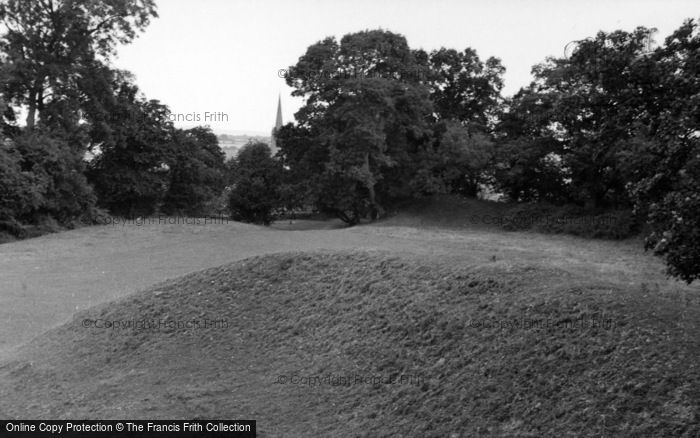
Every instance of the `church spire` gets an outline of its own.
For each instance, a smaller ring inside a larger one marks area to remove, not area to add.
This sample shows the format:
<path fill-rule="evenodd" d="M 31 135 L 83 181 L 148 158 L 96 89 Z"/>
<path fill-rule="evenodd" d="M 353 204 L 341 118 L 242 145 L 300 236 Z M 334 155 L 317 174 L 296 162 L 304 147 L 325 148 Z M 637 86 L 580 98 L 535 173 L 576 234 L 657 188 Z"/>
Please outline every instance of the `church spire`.
<path fill-rule="evenodd" d="M 278 103 L 276 119 L 275 125 L 271 132 L 270 147 L 271 151 L 273 155 L 277 152 L 276 137 L 276 131 L 282 127 L 283 123 L 282 117 L 281 102 L 281 92 L 278 98 Z"/>
<path fill-rule="evenodd" d="M 276 121 L 275 128 L 277 129 L 281 128 L 283 123 L 282 119 L 281 100 L 281 93 L 278 97 L 278 103 Z"/>

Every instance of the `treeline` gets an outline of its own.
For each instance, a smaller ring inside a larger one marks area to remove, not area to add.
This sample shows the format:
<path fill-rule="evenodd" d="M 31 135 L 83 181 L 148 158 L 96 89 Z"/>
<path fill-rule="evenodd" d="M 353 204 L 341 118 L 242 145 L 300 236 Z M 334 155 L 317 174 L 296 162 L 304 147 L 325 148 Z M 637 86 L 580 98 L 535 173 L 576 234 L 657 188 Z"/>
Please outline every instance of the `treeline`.
<path fill-rule="evenodd" d="M 568 57 L 550 58 L 533 68 L 534 81 L 508 100 L 501 97 L 504 69 L 498 59 L 481 60 L 473 49 L 458 51 L 443 48 L 429 53 L 411 49 L 403 36 L 380 30 L 357 32 L 337 40 L 331 37 L 312 45 L 288 71 L 287 82 L 306 102 L 296 115 L 297 123 L 284 126 L 276 135 L 280 149 L 274 164 L 265 145 L 251 144 L 240 156 L 233 188 L 233 213 L 245 219 L 267 223 L 275 210 L 311 207 L 335 215 L 350 224 L 382 216 L 389 206 L 410 198 L 440 193 L 474 196 L 487 187 L 504 194 L 509 201 L 561 207 L 579 214 L 596 215 L 611 212 L 622 218 L 630 216 L 639 227 L 624 219 L 625 230 L 609 230 L 621 238 L 636 230 L 647 229 L 646 246 L 667 259 L 670 273 L 689 282 L 700 277 L 700 41 L 698 24 L 690 19 L 656 48 L 649 46 L 655 30 L 640 27 L 631 32 L 598 33 L 595 37 L 578 42 Z"/>
<path fill-rule="evenodd" d="M 157 16 L 153 0 L 48 1 L 7 0 L 0 2 L 0 130 L 0 233 L 23 237 L 57 226 L 72 226 L 79 222 L 94 223 L 103 214 L 142 216 L 158 211 L 170 214 L 198 214 L 215 200 L 225 185 L 224 156 L 213 133 L 206 128 L 183 130 L 172 127 L 167 106 L 142 96 L 130 73 L 113 69 L 110 64 L 116 45 L 128 43 Z"/>
<path fill-rule="evenodd" d="M 306 102 L 296 115 L 296 123 L 284 126 L 276 134 L 279 153 L 273 158 L 267 145 L 252 142 L 227 164 L 214 134 L 204 127 L 184 131 L 173 127 L 167 106 L 143 96 L 129 73 L 109 66 L 117 45 L 130 43 L 157 15 L 153 0 L 1 0 L 0 13 L 0 232 L 21 237 L 44 225 L 96 222 L 101 214 L 143 216 L 155 213 L 197 215 L 219 207 L 223 188 L 233 218 L 268 224 L 277 212 L 313 209 L 336 216 L 350 224 L 377 219 L 400 202 L 443 192 L 472 197 L 487 189 L 503 194 L 509 201 L 591 215 L 625 212 L 636 225 L 608 232 L 619 237 L 645 228 L 647 248 L 665 257 L 671 274 L 690 282 L 700 276 L 700 33 L 697 23 L 690 19 L 658 46 L 649 45 L 655 30 L 644 28 L 606 33 L 578 42 L 566 57 L 551 58 L 533 68 L 534 81 L 511 98 L 502 98 L 504 68 L 496 57 L 482 60 L 474 50 L 441 49 L 430 52 L 410 48 L 403 36 L 382 30 L 365 31 L 323 40 L 311 46 L 288 71 L 286 81 Z"/>

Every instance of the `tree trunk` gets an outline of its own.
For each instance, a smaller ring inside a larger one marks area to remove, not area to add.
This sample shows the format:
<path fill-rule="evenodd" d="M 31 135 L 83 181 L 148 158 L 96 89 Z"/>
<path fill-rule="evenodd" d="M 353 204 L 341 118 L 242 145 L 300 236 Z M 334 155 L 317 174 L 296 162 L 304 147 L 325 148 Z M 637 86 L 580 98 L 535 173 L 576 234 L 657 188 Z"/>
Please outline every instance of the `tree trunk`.
<path fill-rule="evenodd" d="M 365 153 L 364 158 L 364 162 L 363 167 L 366 171 L 370 178 L 365 184 L 367 189 L 368 189 L 370 201 L 370 219 L 374 221 L 380 217 L 384 214 L 384 209 L 377 203 L 376 196 L 375 188 L 374 187 L 376 184 L 370 170 L 369 161 L 369 153 Z"/>
<path fill-rule="evenodd" d="M 35 89 L 31 89 L 29 94 L 28 111 L 26 122 L 27 125 L 27 129 L 31 131 L 35 125 L 36 114 L 37 92 Z"/>
<path fill-rule="evenodd" d="M 32 87 L 29 91 L 28 112 L 26 121 L 28 130 L 32 130 L 35 126 L 36 122 L 37 114 L 40 114 L 43 109 L 44 91 L 42 84 L 44 79 L 42 78 L 35 81 Z"/>

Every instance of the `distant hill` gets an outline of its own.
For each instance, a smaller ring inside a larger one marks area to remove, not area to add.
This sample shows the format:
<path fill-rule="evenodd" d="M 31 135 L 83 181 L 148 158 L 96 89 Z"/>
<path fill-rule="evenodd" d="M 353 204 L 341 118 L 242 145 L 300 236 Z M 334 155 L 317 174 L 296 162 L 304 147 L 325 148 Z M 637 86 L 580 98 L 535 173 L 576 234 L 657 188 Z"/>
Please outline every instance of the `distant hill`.
<path fill-rule="evenodd" d="M 270 136 L 255 136 L 243 134 L 239 135 L 225 134 L 218 134 L 217 137 L 221 148 L 224 152 L 227 159 L 234 157 L 240 148 L 251 140 L 263 142 L 269 144 L 270 140 Z"/>

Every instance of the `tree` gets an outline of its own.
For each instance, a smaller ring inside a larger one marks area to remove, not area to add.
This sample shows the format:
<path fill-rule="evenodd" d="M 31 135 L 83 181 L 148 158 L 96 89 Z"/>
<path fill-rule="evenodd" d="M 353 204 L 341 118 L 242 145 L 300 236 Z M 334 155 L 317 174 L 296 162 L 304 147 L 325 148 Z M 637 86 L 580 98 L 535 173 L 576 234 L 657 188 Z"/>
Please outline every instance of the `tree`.
<path fill-rule="evenodd" d="M 572 200 L 590 208 L 615 208 L 629 206 L 630 202 L 626 188 L 626 181 L 619 158 L 622 143 L 632 136 L 632 123 L 649 118 L 650 114 L 643 111 L 649 107 L 649 75 L 635 73 L 640 65 L 648 66 L 647 58 L 650 39 L 655 30 L 640 27 L 632 32 L 616 31 L 611 33 L 599 32 L 595 38 L 581 41 L 569 59 L 549 59 L 544 63 L 532 68 L 536 79 L 533 88 L 539 95 L 548 95 L 552 106 L 548 119 L 550 130 L 556 139 L 562 142 L 563 150 L 560 157 L 570 179 L 569 192 Z"/>
<path fill-rule="evenodd" d="M 11 139 L 4 139 L 0 149 L 0 230 L 16 236 L 23 234 L 21 222 L 27 220 L 42 204 L 43 197 L 39 186 L 36 182 L 35 174 L 22 170 L 22 156 Z"/>
<path fill-rule="evenodd" d="M 216 135 L 207 127 L 197 127 L 187 130 L 178 130 L 174 132 L 171 146 L 170 173 L 169 185 L 161 210 L 167 214 L 180 213 L 190 215 L 200 215 L 204 213 L 208 204 L 223 191 L 225 175 L 224 153 L 219 147 Z"/>
<path fill-rule="evenodd" d="M 430 132 L 426 117 L 430 112 L 430 103 L 424 89 L 385 79 L 347 80 L 343 85 L 353 91 L 340 96 L 327 108 L 322 117 L 314 119 L 312 131 L 315 135 L 306 152 L 323 161 L 313 166 L 304 165 L 305 169 L 314 170 L 312 178 L 306 180 L 314 185 L 308 191 L 314 204 L 321 210 L 334 214 L 349 224 L 356 224 L 364 217 L 375 218 L 383 214 L 387 202 L 411 195 L 414 173 L 419 164 L 415 157 L 428 142 Z M 308 162 L 307 154 L 297 155 L 299 149 L 293 151 L 283 137 L 279 143 L 282 154 L 293 170 L 296 166 L 295 158 Z"/>
<path fill-rule="evenodd" d="M 503 86 L 502 75 L 506 72 L 499 59 L 491 57 L 482 63 L 475 50 L 468 48 L 461 52 L 451 49 L 442 48 L 430 53 L 427 60 L 428 70 L 426 83 L 430 90 L 430 98 L 434 105 L 436 114 L 440 120 L 457 120 L 466 125 L 474 125 L 484 128 L 492 123 L 502 100 L 500 93 Z"/>
<path fill-rule="evenodd" d="M 570 177 L 562 160 L 565 150 L 565 143 L 559 137 L 558 132 L 552 129 L 552 121 L 557 95 L 553 93 L 539 93 L 532 86 L 521 90 L 507 102 L 507 110 L 498 115 L 500 120 L 497 128 L 494 155 L 493 172 L 495 189 L 506 195 L 509 200 L 519 202 L 542 201 L 560 204 L 572 200 L 566 182 Z"/>
<path fill-rule="evenodd" d="M 149 24 L 151 18 L 157 16 L 154 0 L 4 0 L 0 5 L 0 19 L 4 32 L 0 38 L 0 49 L 9 77 L 2 90 L 6 97 L 15 105 L 27 105 L 27 129 L 33 129 L 37 118 L 45 109 L 48 104 L 60 102 L 67 96 L 77 93 L 78 83 L 86 66 L 92 64 L 100 57 L 106 62 L 114 52 L 116 45 L 128 43 Z"/>
<path fill-rule="evenodd" d="M 1 165 L 4 171 L 0 213 L 6 223 L 14 223 L 15 234 L 21 233 L 23 224 L 33 225 L 48 219 L 67 226 L 76 220 L 87 220 L 94 215 L 95 196 L 85 177 L 84 153 L 92 141 L 93 125 L 82 116 L 87 112 L 94 116 L 93 108 L 106 96 L 113 97 L 111 83 L 114 73 L 106 66 L 118 43 L 129 43 L 156 13 L 153 0 L 5 0 L 0 2 L 0 104 L 2 136 Z M 17 126 L 18 107 L 27 110 L 26 128 Z M 95 142 L 106 150 L 112 145 L 104 139 Z"/>
<path fill-rule="evenodd" d="M 324 172 L 325 164 L 328 160 L 328 150 L 318 139 L 318 135 L 307 128 L 289 123 L 280 128 L 276 133 L 277 143 L 280 148 L 277 155 L 282 168 L 280 194 L 280 204 L 289 211 L 318 205 L 316 200 L 320 192 L 316 189 L 322 185 L 317 181 L 320 175 Z"/>
<path fill-rule="evenodd" d="M 442 48 L 429 54 L 421 50 L 411 50 L 404 36 L 383 30 L 371 30 L 346 35 L 338 42 L 333 38 L 327 38 L 309 47 L 296 65 L 289 68 L 287 83 L 295 89 L 293 95 L 305 97 L 305 104 L 296 115 L 299 125 L 298 130 L 289 129 L 290 137 L 279 139 L 282 159 L 292 175 L 303 175 L 308 200 L 322 210 L 332 213 L 353 225 L 364 218 L 375 219 L 383 215 L 387 207 L 397 201 L 447 190 L 474 196 L 483 177 L 492 144 L 490 137 L 496 111 L 500 104 L 503 68 L 497 59 L 491 58 L 483 63 L 472 48 L 459 52 Z M 320 167 L 312 164 L 303 151 L 323 163 Z M 447 163 L 446 156 L 459 161 Z M 451 120 L 464 127 L 462 131 Z"/>
<path fill-rule="evenodd" d="M 306 97 L 306 103 L 296 115 L 307 146 L 299 146 L 301 142 L 283 137 L 279 139 L 282 161 L 290 168 L 291 174 L 306 174 L 308 199 L 321 210 L 332 213 L 352 225 L 366 217 L 375 218 L 383 214 L 388 203 L 415 194 L 416 179 L 426 172 L 419 172 L 424 157 L 431 152 L 431 120 L 433 112 L 427 88 L 421 84 L 422 76 L 416 73 L 424 68 L 415 58 L 404 37 L 387 31 L 374 30 L 345 35 L 339 44 L 331 37 L 310 47 L 295 66 L 290 67 L 287 82 L 296 89 L 292 94 Z M 308 156 L 321 161 L 314 165 Z"/>
<path fill-rule="evenodd" d="M 16 235 L 21 235 L 25 224 L 36 225 L 45 220 L 52 219 L 62 225 L 71 225 L 76 221 L 90 220 L 93 213 L 95 197 L 84 175 L 84 163 L 81 155 L 70 145 L 62 141 L 37 132 L 29 132 L 10 139 L 5 139 L 0 147 L 0 227 Z"/>
<path fill-rule="evenodd" d="M 693 20 L 688 20 L 665 40 L 665 45 L 654 52 L 647 65 L 639 65 L 639 75 L 652 73 L 647 93 L 653 113 L 649 123 L 634 124 L 634 136 L 624 145 L 631 151 L 626 155 L 628 173 L 630 177 L 629 189 L 635 202 L 636 211 L 647 218 L 652 230 L 646 239 L 645 247 L 664 257 L 668 266 L 668 273 L 689 282 L 700 279 L 700 184 L 700 86 L 697 80 L 700 75 L 700 26 Z"/>
<path fill-rule="evenodd" d="M 368 79 L 385 79 L 407 84 L 419 84 L 423 75 L 422 71 L 425 67 L 418 63 L 405 38 L 401 35 L 381 30 L 369 30 L 345 35 L 339 43 L 333 37 L 329 37 L 309 47 L 304 55 L 300 57 L 296 65 L 289 67 L 286 79 L 287 84 L 295 89 L 291 95 L 305 97 L 305 104 L 295 116 L 301 126 L 309 126 L 315 118 L 323 116 L 326 108 L 340 97 L 349 93 L 361 81 Z"/>
<path fill-rule="evenodd" d="M 279 187 L 281 167 L 279 162 L 271 156 L 270 147 L 264 143 L 251 141 L 240 149 L 237 155 L 230 164 L 232 184 L 229 197 L 229 208 L 234 219 L 243 221 L 268 225 L 272 222 L 274 210 L 280 205 Z"/>
<path fill-rule="evenodd" d="M 696 79 L 700 74 L 700 32 L 696 21 L 688 20 L 665 41 L 665 45 L 652 50 L 650 43 L 654 30 L 641 27 L 631 32 L 598 33 L 595 38 L 580 41 L 569 59 L 550 59 L 534 68 L 535 82 L 515 96 L 502 116 L 498 129 L 499 150 L 495 172 L 498 185 L 514 199 L 574 202 L 593 208 L 634 208 L 637 217 L 646 219 L 652 231 L 646 238 L 645 247 L 666 258 L 669 274 L 690 282 L 700 277 L 700 172 L 700 100 L 700 85 Z"/>
<path fill-rule="evenodd" d="M 480 185 L 486 182 L 486 173 L 491 163 L 494 147 L 489 135 L 480 131 L 472 132 L 460 123 L 452 120 L 446 120 L 440 127 L 438 154 L 439 159 L 434 168 L 439 175 L 439 179 L 446 185 L 445 190 L 468 197 L 476 197 L 480 189 Z"/>
<path fill-rule="evenodd" d="M 95 152 L 96 156 L 90 163 L 88 175 L 98 195 L 100 204 L 115 214 L 132 217 L 152 214 L 160 205 L 167 191 L 169 182 L 169 163 L 172 163 L 171 146 L 173 142 L 173 130 L 172 123 L 169 119 L 169 109 L 155 100 L 147 100 L 139 94 L 139 88 L 127 81 L 115 86 L 116 94 L 114 102 L 110 109 L 112 116 L 102 143 L 97 146 Z"/>

